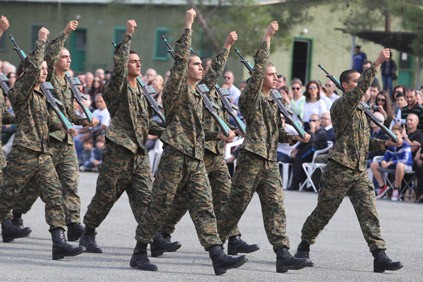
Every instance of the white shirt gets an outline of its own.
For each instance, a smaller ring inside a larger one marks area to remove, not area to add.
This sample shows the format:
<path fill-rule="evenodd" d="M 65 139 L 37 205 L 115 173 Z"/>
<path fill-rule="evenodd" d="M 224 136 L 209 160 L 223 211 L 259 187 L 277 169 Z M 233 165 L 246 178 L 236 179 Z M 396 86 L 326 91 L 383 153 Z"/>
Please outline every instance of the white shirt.
<path fill-rule="evenodd" d="M 327 111 L 326 105 L 322 99 L 312 103 L 310 102 L 306 102 L 304 103 L 303 120 L 304 122 L 308 122 L 312 114 L 316 114 L 319 116 L 321 116 L 321 114 Z"/>
<path fill-rule="evenodd" d="M 99 120 L 99 124 L 101 125 L 105 125 L 105 126 L 109 127 L 111 120 L 110 114 L 107 108 L 103 110 L 96 109 L 93 113 L 92 115 Z"/>
<path fill-rule="evenodd" d="M 241 94 L 241 91 L 234 85 L 232 85 L 228 90 L 230 94 L 229 98 L 232 103 L 236 105 L 238 105 L 239 98 Z"/>

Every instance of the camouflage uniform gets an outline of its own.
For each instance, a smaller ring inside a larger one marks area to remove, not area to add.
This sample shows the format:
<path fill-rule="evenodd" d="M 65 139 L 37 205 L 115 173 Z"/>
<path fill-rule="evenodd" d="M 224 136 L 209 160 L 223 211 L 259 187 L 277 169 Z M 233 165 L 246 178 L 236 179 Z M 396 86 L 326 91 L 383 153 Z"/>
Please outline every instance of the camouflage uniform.
<path fill-rule="evenodd" d="M 191 217 L 195 225 L 200 242 L 205 249 L 222 243 L 217 234 L 216 220 L 213 208 L 211 189 L 204 162 L 204 145 L 205 139 L 202 97 L 187 84 L 191 41 L 191 29 L 185 29 L 183 35 L 176 43 L 175 52 L 176 56 L 174 65 L 171 71 L 170 81 L 165 86 L 163 97 L 163 103 L 167 126 L 161 138 L 164 143 L 164 149 L 155 178 L 152 191 L 152 200 L 146 213 L 138 225 L 136 237 L 137 241 L 143 243 L 149 243 L 157 231 L 162 225 L 166 215 L 171 208 L 175 195 L 182 193 L 187 195 Z M 214 74 L 205 76 L 203 80 L 208 86 L 215 85 L 217 78 Z"/>
<path fill-rule="evenodd" d="M 241 112 L 246 121 L 247 127 L 247 135 L 238 156 L 237 167 L 233 180 L 229 200 L 225 205 L 218 224 L 220 236 L 223 242 L 228 238 L 229 234 L 237 224 L 256 191 L 260 198 L 265 229 L 269 240 L 275 250 L 284 247 L 289 248 L 289 241 L 286 235 L 284 199 L 282 188 L 282 183 L 277 163 L 277 148 L 278 142 L 291 142 L 292 136 L 287 134 L 282 127 L 280 116 L 276 103 L 269 95 L 265 95 L 261 90 L 263 80 L 266 74 L 266 65 L 268 61 L 269 51 L 266 42 L 262 42 L 256 55 L 254 68 L 246 88 L 240 97 L 239 102 Z"/>
<path fill-rule="evenodd" d="M 35 50 L 28 56 L 28 66 L 23 75 L 16 81 L 15 86 L 9 91 L 9 98 L 16 115 L 16 122 L 17 126 L 12 150 L 7 159 L 7 166 L 3 169 L 4 177 L 4 183 L 0 195 L 0 218 L 4 218 L 9 212 L 17 200 L 17 196 L 26 194 L 25 190 L 29 183 L 33 183 L 38 189 L 37 193 L 46 204 L 46 222 L 50 225 L 51 229 L 58 228 L 66 229 L 64 209 L 64 203 L 62 198 L 60 182 L 52 161 L 51 152 L 49 148 L 48 134 L 49 130 L 59 130 L 59 125 L 53 122 L 49 114 L 45 97 L 42 93 L 34 89 L 35 83 L 39 80 L 40 70 L 40 66 L 43 60 L 45 43 L 42 41 L 37 41 Z"/>
<path fill-rule="evenodd" d="M 385 250 L 385 243 L 380 234 L 380 226 L 375 204 L 375 195 L 373 187 L 368 177 L 366 163 L 369 147 L 375 150 L 385 150 L 384 140 L 370 139 L 370 130 L 369 123 L 362 106 L 359 102 L 375 77 L 376 71 L 374 65 L 362 73 L 356 88 L 350 92 L 346 93 L 333 104 L 331 110 L 332 121 L 336 134 L 336 147 L 330 156 L 329 161 L 322 176 L 321 188 L 316 208 L 307 219 L 302 230 L 302 240 L 312 245 L 316 238 L 336 212 L 344 197 L 348 195 L 357 215 L 363 234 L 371 251 L 378 249 Z"/>
<path fill-rule="evenodd" d="M 62 130 L 58 130 L 50 133 L 49 142 L 52 155 L 53 161 L 61 183 L 63 199 L 65 203 L 66 223 L 68 224 L 80 222 L 80 206 L 81 202 L 78 193 L 79 167 L 73 137 L 68 133 Z M 61 50 L 67 37 L 63 32 L 57 38 L 53 40 L 48 44 L 45 59 L 48 65 L 48 74 L 47 81 L 50 81 L 54 87 L 54 97 L 63 104 L 62 112 L 71 122 L 77 125 L 84 125 L 88 124 L 87 118 L 83 118 L 76 114 L 73 104 L 72 95 L 70 88 L 65 79 L 55 75 L 54 68 Z M 36 188 L 31 182 L 29 189 L 30 192 L 23 196 L 14 209 L 15 212 L 26 214 L 28 212 L 38 196 L 35 192 Z M 50 107 L 49 110 L 50 114 L 53 118 L 53 122 L 60 123 L 60 119 Z"/>
<path fill-rule="evenodd" d="M 145 143 L 149 134 L 160 135 L 164 129 L 150 120 L 147 103 L 139 87 L 132 87 L 127 80 L 128 73 L 127 68 L 131 39 L 130 35 L 124 34 L 122 43 L 116 46 L 115 50 L 113 74 L 105 89 L 103 97 L 108 107 L 112 120 L 106 135 L 106 147 L 100 172 L 97 182 L 96 192 L 89 205 L 87 212 L 84 217 L 84 224 L 91 228 L 97 228 L 105 218 L 115 203 L 124 191 L 127 192 L 132 211 L 137 222 L 147 208 L 150 198 L 152 177 Z"/>
<path fill-rule="evenodd" d="M 215 215 L 218 217 L 223 208 L 224 203 L 227 201 L 231 187 L 231 181 L 226 162 L 223 156 L 224 148 L 224 141 L 215 138 L 220 130 L 219 126 L 213 116 L 203 109 L 204 115 L 204 128 L 206 136 L 204 161 L 210 184 L 212 191 L 213 203 Z M 175 229 L 175 225 L 178 223 L 189 208 L 189 202 L 185 194 L 180 193 L 175 196 L 174 202 L 170 211 L 166 217 L 166 221 L 162 228 L 163 231 L 169 234 L 173 233 Z M 210 72 L 207 76 L 212 75 L 220 78 L 227 60 L 228 54 L 228 49 L 222 49 L 220 53 L 212 61 Z M 218 107 L 217 111 L 222 120 L 227 121 L 228 117 L 222 104 L 220 97 L 217 92 L 213 89 L 209 94 L 210 101 Z M 241 235 L 237 227 L 232 231 L 230 236 Z M 213 140 L 208 140 L 209 137 Z"/>

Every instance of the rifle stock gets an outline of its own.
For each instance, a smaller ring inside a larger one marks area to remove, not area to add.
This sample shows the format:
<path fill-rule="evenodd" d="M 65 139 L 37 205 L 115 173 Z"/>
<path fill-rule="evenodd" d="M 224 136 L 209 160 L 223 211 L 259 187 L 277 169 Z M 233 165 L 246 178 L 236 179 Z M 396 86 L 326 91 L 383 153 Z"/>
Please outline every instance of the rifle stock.
<path fill-rule="evenodd" d="M 369 110 L 369 106 L 364 102 L 360 102 L 366 115 L 379 127 L 389 136 L 389 138 L 396 143 L 399 141 L 396 135 L 379 121 L 375 115 Z M 339 89 L 343 92 L 344 92 L 344 90 L 341 85 L 339 81 L 332 75 L 329 73 L 319 64 L 318 67 L 323 70 L 326 74 L 326 75 L 337 87 Z"/>

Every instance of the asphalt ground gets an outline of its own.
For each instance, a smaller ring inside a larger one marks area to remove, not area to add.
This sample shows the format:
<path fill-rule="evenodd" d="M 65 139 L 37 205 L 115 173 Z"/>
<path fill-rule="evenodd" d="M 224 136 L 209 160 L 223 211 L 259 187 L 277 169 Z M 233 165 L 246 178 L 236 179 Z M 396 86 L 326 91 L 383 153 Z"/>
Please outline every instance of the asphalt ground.
<path fill-rule="evenodd" d="M 76 257 L 70 257 L 57 261 L 51 259 L 51 238 L 44 217 L 44 205 L 39 199 L 28 214 L 24 216 L 24 223 L 33 229 L 30 237 L 18 239 L 10 243 L 0 243 L 0 281 L 166 281 L 399 281 L 423 281 L 423 205 L 419 204 L 378 200 L 377 205 L 382 227 L 382 234 L 388 246 L 387 254 L 394 260 L 401 260 L 406 267 L 394 272 L 374 273 L 371 254 L 361 233 L 360 228 L 350 201 L 345 199 L 338 211 L 312 247 L 310 255 L 315 266 L 297 271 L 291 270 L 285 274 L 277 273 L 275 265 L 276 256 L 268 242 L 263 226 L 260 203 L 256 195 L 239 223 L 243 239 L 250 243 L 258 243 L 262 249 L 247 256 L 249 261 L 238 269 L 230 270 L 223 276 L 215 276 L 208 255 L 200 245 L 191 220 L 187 214 L 178 225 L 172 239 L 181 241 L 182 246 L 176 253 L 166 253 L 162 258 L 150 258 L 157 265 L 160 271 L 154 272 L 139 271 L 130 267 L 129 262 L 135 243 L 135 232 L 136 224 L 125 193 L 115 205 L 106 219 L 98 229 L 97 242 L 103 249 L 103 254 L 94 254 L 84 253 Z M 285 191 L 285 203 L 287 215 L 287 232 L 291 242 L 291 252 L 295 253 L 296 247 L 300 241 L 300 231 L 303 223 L 316 205 L 317 194 L 309 192 Z M 82 215 L 84 215 L 87 207 L 95 191 L 96 173 L 81 173 L 79 189 L 82 200 Z"/>

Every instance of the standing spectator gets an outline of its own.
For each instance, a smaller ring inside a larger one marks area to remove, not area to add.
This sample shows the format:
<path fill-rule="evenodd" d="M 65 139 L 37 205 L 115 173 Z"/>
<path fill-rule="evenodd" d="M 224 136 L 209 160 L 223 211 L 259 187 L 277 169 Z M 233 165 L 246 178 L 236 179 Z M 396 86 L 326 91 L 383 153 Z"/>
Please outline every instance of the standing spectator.
<path fill-rule="evenodd" d="M 363 71 L 364 71 L 369 68 L 370 68 L 370 67 L 372 63 L 370 60 L 365 60 L 365 62 L 363 64 Z M 371 84 L 371 86 L 375 87 L 379 87 L 378 89 L 380 89 L 380 84 L 378 79 L 376 76 Z"/>
<path fill-rule="evenodd" d="M 293 112 L 293 121 L 297 123 L 298 125 L 302 126 L 303 122 L 303 113 L 305 100 L 305 96 L 303 95 L 302 94 L 302 82 L 299 78 L 294 78 L 291 82 L 291 87 L 293 99 L 290 102 L 290 108 Z"/>
<path fill-rule="evenodd" d="M 338 99 L 339 97 L 340 96 L 336 94 L 335 89 L 336 86 L 335 85 L 330 79 L 328 79 L 325 84 L 326 90 L 327 88 L 326 96 L 330 99 L 332 103 Z"/>
<path fill-rule="evenodd" d="M 417 103 L 421 106 L 423 106 L 423 92 L 419 90 L 416 90 Z"/>
<path fill-rule="evenodd" d="M 383 89 L 389 91 L 389 93 L 392 93 L 393 81 L 397 79 L 396 70 L 397 70 L 397 66 L 394 60 L 391 57 L 383 63 L 381 67 L 381 73 L 383 85 Z"/>
<path fill-rule="evenodd" d="M 370 97 L 368 101 L 367 102 L 368 105 L 372 105 L 376 103 L 376 97 L 378 94 L 380 90 L 380 89 L 379 85 L 371 85 L 369 88 Z"/>
<path fill-rule="evenodd" d="M 394 115 L 392 103 L 391 99 L 387 91 L 385 90 L 381 90 L 377 95 L 375 101 L 375 103 L 371 105 L 372 111 L 374 112 L 378 111 L 378 112 L 382 113 L 383 116 L 385 121 L 384 122 L 385 127 L 389 127 L 394 117 Z"/>
<path fill-rule="evenodd" d="M 280 91 L 281 87 L 286 86 L 286 77 L 283 75 L 279 75 L 281 74 L 277 75 L 278 80 L 277 82 L 276 89 Z"/>
<path fill-rule="evenodd" d="M 406 123 L 406 121 L 401 119 L 402 111 L 401 109 L 408 105 L 407 104 L 405 97 L 405 95 L 401 92 L 399 92 L 396 96 L 395 107 L 397 110 L 396 115 L 395 113 L 395 118 L 393 119 L 389 128 L 391 128 L 396 124 L 401 125 L 405 125 Z"/>
<path fill-rule="evenodd" d="M 148 85 L 152 79 L 154 79 L 155 76 L 156 78 L 157 72 L 155 69 L 151 68 L 150 68 L 148 69 L 147 69 L 145 74 L 143 78 L 144 82 Z"/>
<path fill-rule="evenodd" d="M 15 72 L 9 72 L 7 75 L 8 80 L 8 84 L 9 88 L 12 88 L 14 85 L 17 78 L 17 76 Z"/>
<path fill-rule="evenodd" d="M 379 190 L 377 198 L 381 198 L 388 192 L 389 188 L 384 182 L 382 177 L 382 173 L 379 169 L 379 167 L 390 169 L 394 169 L 395 171 L 394 190 L 391 197 L 392 201 L 399 201 L 399 189 L 400 189 L 402 180 L 406 171 L 412 171 L 412 163 L 413 161 L 410 144 L 404 141 L 400 147 L 394 146 L 389 146 L 387 149 L 381 162 L 372 162 L 370 165 L 373 174 L 379 185 Z M 403 128 L 400 126 L 394 126 L 392 130 L 399 140 L 403 141 Z"/>
<path fill-rule="evenodd" d="M 353 69 L 361 73 L 363 72 L 363 64 L 367 58 L 366 54 L 363 52 L 361 52 L 361 47 L 360 45 L 356 45 L 355 48 L 355 52 L 352 59 L 353 63 L 352 69 Z"/>
<path fill-rule="evenodd" d="M 101 82 L 104 84 L 105 77 L 105 73 L 104 69 L 100 68 L 98 68 L 97 70 L 96 68 L 95 75 L 96 76 L 100 77 Z"/>
<path fill-rule="evenodd" d="M 94 75 L 90 72 L 87 72 L 85 75 L 85 84 L 83 89 L 83 93 L 85 93 L 87 94 L 91 88 L 93 84 L 94 79 Z"/>
<path fill-rule="evenodd" d="M 423 132 L 423 107 L 419 105 L 418 104 L 417 102 L 416 91 L 412 89 L 407 89 L 405 97 L 407 102 L 407 106 L 401 109 L 401 120 L 406 120 L 408 115 L 411 113 L 417 114 L 419 121 L 417 128 L 419 131 Z"/>
<path fill-rule="evenodd" d="M 224 74 L 224 82 L 222 86 L 222 87 L 227 88 L 230 94 L 229 98 L 233 104 L 238 105 L 238 101 L 241 94 L 241 92 L 234 84 L 235 81 L 233 73 L 230 71 L 226 71 Z"/>
<path fill-rule="evenodd" d="M 311 80 L 313 81 L 308 82 L 306 86 L 305 97 L 306 102 L 304 104 L 303 109 L 303 113 L 304 127 L 308 129 L 308 124 L 307 122 L 310 118 L 312 114 L 317 114 L 319 117 L 322 113 L 327 111 L 326 105 L 320 97 L 320 84 L 315 80 Z"/>
<path fill-rule="evenodd" d="M 155 97 L 154 97 L 157 102 L 159 106 L 161 106 L 163 105 L 162 98 L 162 93 L 164 86 L 164 80 L 162 76 L 161 75 L 157 75 L 150 81 L 149 85 L 150 85 L 155 89 L 156 93 Z"/>

